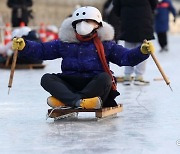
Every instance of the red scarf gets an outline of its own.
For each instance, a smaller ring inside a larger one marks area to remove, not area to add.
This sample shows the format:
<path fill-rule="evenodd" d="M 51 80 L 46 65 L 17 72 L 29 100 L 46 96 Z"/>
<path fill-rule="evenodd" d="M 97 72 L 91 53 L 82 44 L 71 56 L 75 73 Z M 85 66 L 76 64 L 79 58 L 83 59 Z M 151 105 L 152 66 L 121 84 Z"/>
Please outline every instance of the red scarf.
<path fill-rule="evenodd" d="M 104 51 L 104 47 L 102 43 L 97 34 L 98 33 L 95 33 L 92 35 L 88 37 L 83 37 L 80 35 L 76 33 L 76 38 L 80 41 L 88 41 L 92 39 L 93 39 L 94 44 L 98 52 L 99 57 L 103 66 L 103 68 L 105 71 L 106 72 L 111 76 L 112 81 L 113 85 L 112 84 L 112 89 L 114 90 L 118 89 L 116 88 L 116 84 L 113 76 L 111 72 L 107 63 Z"/>

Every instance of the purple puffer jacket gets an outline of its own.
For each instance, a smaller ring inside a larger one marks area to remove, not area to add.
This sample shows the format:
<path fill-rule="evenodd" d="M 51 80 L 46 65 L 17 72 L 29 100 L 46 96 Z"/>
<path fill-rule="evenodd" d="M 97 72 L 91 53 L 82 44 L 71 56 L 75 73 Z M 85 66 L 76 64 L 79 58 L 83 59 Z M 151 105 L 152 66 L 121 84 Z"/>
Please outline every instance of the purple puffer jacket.
<path fill-rule="evenodd" d="M 62 58 L 61 70 L 63 75 L 74 75 L 84 77 L 92 77 L 104 71 L 99 57 L 95 46 L 93 42 L 93 41 L 84 42 L 78 43 L 71 43 L 63 42 L 58 40 L 45 43 L 40 43 L 29 41 L 26 40 L 26 45 L 23 51 L 18 53 L 22 56 L 27 56 L 35 59 L 46 60 L 52 60 L 58 58 Z M 140 52 L 140 47 L 135 48 L 130 50 L 118 45 L 113 41 L 103 41 L 103 42 L 106 58 L 109 66 L 109 62 L 111 62 L 118 65 L 119 66 L 133 66 L 143 61 L 149 57 L 149 55 L 145 55 Z"/>

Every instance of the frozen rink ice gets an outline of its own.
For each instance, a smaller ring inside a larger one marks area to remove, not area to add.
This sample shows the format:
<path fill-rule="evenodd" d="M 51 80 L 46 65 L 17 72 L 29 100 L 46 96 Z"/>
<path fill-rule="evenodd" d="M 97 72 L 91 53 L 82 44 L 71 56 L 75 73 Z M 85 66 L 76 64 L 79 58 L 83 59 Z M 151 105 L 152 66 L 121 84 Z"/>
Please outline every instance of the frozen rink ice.
<path fill-rule="evenodd" d="M 169 79 L 170 79 L 173 93 L 164 81 L 153 81 L 157 78 L 162 78 L 156 66 L 151 57 L 148 59 L 146 73 L 144 78 L 151 81 L 150 86 L 124 86 L 118 82 L 118 88 L 121 94 L 117 99 L 117 102 L 122 103 L 124 107 L 123 112 L 119 113 L 117 117 L 97 121 L 93 121 L 94 115 L 89 113 L 81 113 L 79 119 L 71 120 L 64 120 L 55 122 L 51 119 L 46 120 L 46 116 L 48 108 L 46 101 L 49 94 L 43 90 L 39 83 L 42 75 L 46 73 L 59 72 L 60 66 L 60 60 L 48 61 L 44 63 L 48 66 L 41 70 L 16 70 L 15 73 L 12 87 L 9 96 L 8 91 L 9 70 L 0 69 L 0 106 L 1 110 L 0 115 L 0 153 L 5 154 L 39 154 L 44 153 L 51 154 L 55 153 L 66 154 L 137 154 L 161 154 L 165 153 L 178 154 L 180 153 L 180 81 L 180 44 L 180 35 L 173 35 L 169 36 L 169 52 L 159 53 L 159 47 L 156 40 L 153 41 L 157 50 L 155 54 Z M 112 71 L 113 69 L 116 76 L 123 76 L 123 69 L 111 64 Z"/>

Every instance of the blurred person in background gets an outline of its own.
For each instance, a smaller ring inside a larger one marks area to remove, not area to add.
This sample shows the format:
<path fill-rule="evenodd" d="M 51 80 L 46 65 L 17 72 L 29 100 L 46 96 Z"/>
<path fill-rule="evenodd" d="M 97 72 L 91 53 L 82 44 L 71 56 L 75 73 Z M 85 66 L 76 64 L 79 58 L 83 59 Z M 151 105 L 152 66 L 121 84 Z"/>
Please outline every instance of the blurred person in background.
<path fill-rule="evenodd" d="M 118 44 L 118 40 L 120 39 L 120 34 L 121 26 L 120 28 L 121 24 L 120 19 L 116 14 L 114 11 L 113 6 L 113 0 L 107 0 L 104 5 L 103 7 L 103 11 L 102 16 L 103 16 L 103 20 L 110 24 L 114 27 L 115 33 L 114 39 Z"/>
<path fill-rule="evenodd" d="M 30 27 L 25 26 L 23 27 L 17 28 L 13 30 L 12 35 L 12 39 L 16 37 L 21 37 L 27 40 L 36 41 L 36 42 L 40 42 L 39 36 L 37 32 L 36 31 L 31 29 Z M 12 45 L 12 41 L 9 42 L 5 45 L 0 45 L 0 63 L 5 64 L 8 56 L 9 58 L 10 56 L 10 63 L 12 62 L 13 56 Z M 17 62 L 17 64 L 40 64 L 44 61 L 40 60 L 35 60 L 32 58 L 25 55 L 24 56 L 18 55 Z"/>
<path fill-rule="evenodd" d="M 150 40 L 154 39 L 154 34 L 153 36 L 154 31 L 153 27 L 154 23 L 153 14 L 157 4 L 157 0 L 113 0 L 114 10 L 117 15 L 120 16 L 121 23 L 121 27 L 120 40 L 124 40 L 125 42 L 125 47 L 130 49 L 138 46 L 143 43 L 144 40 Z M 135 77 L 134 82 L 135 85 L 145 85 L 149 84 L 149 81 L 144 80 L 143 76 L 145 72 L 146 62 L 147 61 L 144 61 L 133 67 L 129 66 L 125 66 L 124 75 L 124 79 L 123 84 L 126 85 L 131 85 L 132 79 L 132 74 L 135 73 Z"/>
<path fill-rule="evenodd" d="M 24 22 L 27 27 L 29 20 L 29 18 L 33 18 L 32 14 L 31 16 L 32 10 L 28 8 L 31 7 L 33 5 L 33 1 L 31 0 L 8 0 L 7 2 L 7 6 L 12 9 L 11 16 L 11 20 L 13 28 L 14 27 L 19 27 L 21 22 Z"/>
<path fill-rule="evenodd" d="M 158 4 L 156 9 L 155 18 L 155 30 L 157 34 L 158 41 L 160 46 L 161 47 L 160 52 L 167 51 L 168 51 L 168 40 L 167 33 L 169 29 L 169 13 L 173 13 L 172 14 L 174 18 L 174 23 L 176 20 L 176 11 L 171 1 L 172 0 L 158 0 Z"/>
<path fill-rule="evenodd" d="M 0 63 L 5 65 L 7 58 L 12 56 L 13 55 L 12 46 L 12 41 L 10 41 L 6 44 L 1 44 L 0 47 Z M 11 38 L 12 36 L 11 40 L 15 37 L 20 37 L 19 32 L 19 28 L 15 29 L 12 31 L 12 33 Z"/>

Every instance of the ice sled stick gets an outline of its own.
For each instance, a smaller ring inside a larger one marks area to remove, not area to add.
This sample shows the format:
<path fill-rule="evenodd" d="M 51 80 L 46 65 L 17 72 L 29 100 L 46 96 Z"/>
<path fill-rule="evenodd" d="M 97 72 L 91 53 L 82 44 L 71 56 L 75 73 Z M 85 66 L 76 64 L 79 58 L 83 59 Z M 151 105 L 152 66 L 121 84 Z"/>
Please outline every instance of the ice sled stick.
<path fill-rule="evenodd" d="M 6 61 L 5 66 L 8 67 L 10 59 L 10 55 L 9 57 L 8 55 Z"/>
<path fill-rule="evenodd" d="M 14 74 L 15 69 L 16 65 L 17 58 L 18 54 L 18 50 L 15 50 L 14 52 L 12 64 L 11 66 L 11 70 L 9 80 L 8 86 L 9 90 L 8 88 L 8 95 L 10 93 L 10 89 L 12 86 L 12 85 Z"/>
<path fill-rule="evenodd" d="M 169 80 L 165 74 L 162 68 L 155 55 L 153 55 L 155 54 L 151 52 L 150 54 L 155 63 L 161 74 L 164 80 L 169 87 L 170 87 L 171 91 L 173 91 L 170 85 L 170 81 Z M 147 40 L 144 40 L 144 42 L 147 42 Z"/>

